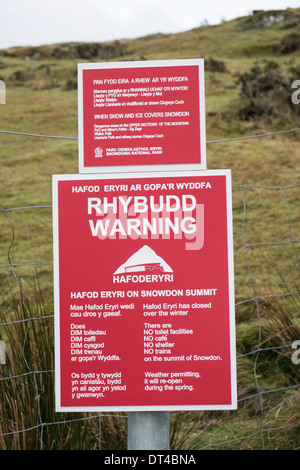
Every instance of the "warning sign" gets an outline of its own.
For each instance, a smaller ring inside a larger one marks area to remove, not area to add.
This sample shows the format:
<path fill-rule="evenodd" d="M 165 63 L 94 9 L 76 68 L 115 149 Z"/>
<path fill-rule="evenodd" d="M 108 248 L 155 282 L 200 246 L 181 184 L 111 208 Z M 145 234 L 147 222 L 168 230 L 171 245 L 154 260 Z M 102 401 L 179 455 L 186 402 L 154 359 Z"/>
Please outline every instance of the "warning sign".
<path fill-rule="evenodd" d="M 236 409 L 236 403 L 233 261 L 230 171 L 186 171 L 179 172 L 156 172 L 152 175 L 141 173 L 98 175 L 55 175 L 53 179 L 54 263 L 55 299 L 56 399 L 57 411 L 221 409 Z"/>
<path fill-rule="evenodd" d="M 90 173 L 111 171 L 111 167 L 123 169 L 130 164 L 132 172 L 137 167 L 151 168 L 155 165 L 173 167 L 184 164 L 197 164 L 200 169 L 206 169 L 205 134 L 204 76 L 203 59 L 189 60 L 84 64 L 78 64 L 78 105 L 79 127 L 79 173 Z"/>

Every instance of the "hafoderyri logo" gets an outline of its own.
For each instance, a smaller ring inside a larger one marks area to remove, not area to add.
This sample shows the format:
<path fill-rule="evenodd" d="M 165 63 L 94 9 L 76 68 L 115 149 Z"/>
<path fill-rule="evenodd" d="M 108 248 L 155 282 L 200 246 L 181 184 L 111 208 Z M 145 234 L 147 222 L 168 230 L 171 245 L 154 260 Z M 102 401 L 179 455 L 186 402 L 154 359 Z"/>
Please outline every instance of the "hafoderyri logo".
<path fill-rule="evenodd" d="M 151 282 L 173 282 L 173 270 L 164 260 L 155 253 L 155 251 L 146 245 L 145 245 L 135 253 L 113 273 L 113 283 L 125 283 L 132 282 L 136 283 Z"/>

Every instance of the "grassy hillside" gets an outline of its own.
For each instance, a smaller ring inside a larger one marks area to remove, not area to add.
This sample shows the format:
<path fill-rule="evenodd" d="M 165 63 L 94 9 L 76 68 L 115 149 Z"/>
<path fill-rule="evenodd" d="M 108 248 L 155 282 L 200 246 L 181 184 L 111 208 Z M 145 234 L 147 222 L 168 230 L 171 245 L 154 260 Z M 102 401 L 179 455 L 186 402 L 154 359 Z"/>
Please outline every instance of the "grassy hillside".
<path fill-rule="evenodd" d="M 248 16 L 219 24 L 203 26 L 180 34 L 158 34 L 135 39 L 101 43 L 73 43 L 46 45 L 38 47 L 17 47 L 0 51 L 0 79 L 6 83 L 6 105 L 0 105 L 0 130 L 59 136 L 77 137 L 77 62 L 175 59 L 205 57 L 205 69 L 207 142 L 211 141 L 300 128 L 300 105 L 291 103 L 292 82 L 300 79 L 300 8 L 281 11 L 258 11 Z M 289 243 L 291 239 L 300 241 L 299 187 L 283 190 L 268 190 L 253 186 L 281 188 L 300 184 L 299 131 L 259 138 L 207 144 L 207 169 L 231 168 L 233 181 L 233 200 L 237 331 L 238 369 L 240 409 L 236 414 L 209 414 L 210 442 L 215 443 L 254 433 L 252 441 L 238 440 L 227 448 L 261 448 L 261 438 L 257 431 L 261 425 L 262 409 L 256 381 L 258 376 L 260 390 L 280 389 L 298 384 L 299 368 L 293 366 L 290 359 L 292 350 L 286 346 L 299 338 L 299 304 L 289 303 L 283 299 L 279 306 L 268 300 L 268 296 L 299 290 L 299 243 Z M 16 307 L 7 300 L 8 282 L 16 292 L 15 277 L 11 269 L 2 267 L 10 264 L 47 263 L 41 266 L 15 267 L 15 273 L 34 294 L 35 272 L 41 285 L 45 304 L 35 315 L 52 314 L 52 255 L 51 176 L 55 174 L 78 172 L 77 140 L 54 139 L 0 133 L 0 159 L 1 209 L 8 209 L 32 206 L 50 206 L 43 208 L 1 212 L 0 267 L 1 293 L 6 299 L 1 315 L 7 320 Z M 297 388 L 281 394 L 269 394 L 264 397 L 263 415 L 265 426 L 274 429 L 297 422 Z M 300 442 L 292 428 L 281 433 L 277 431 L 267 433 L 267 448 L 299 448 Z M 185 417 L 185 426 L 197 421 L 196 432 L 189 437 L 202 436 L 207 416 L 188 413 Z M 260 345 L 275 347 L 284 347 L 282 355 L 275 351 L 263 352 L 258 356 L 248 353 Z M 285 330 L 293 333 L 288 338 L 281 334 Z M 257 372 L 257 376 L 252 375 L 254 365 Z M 264 298 L 255 302 L 255 296 Z"/>

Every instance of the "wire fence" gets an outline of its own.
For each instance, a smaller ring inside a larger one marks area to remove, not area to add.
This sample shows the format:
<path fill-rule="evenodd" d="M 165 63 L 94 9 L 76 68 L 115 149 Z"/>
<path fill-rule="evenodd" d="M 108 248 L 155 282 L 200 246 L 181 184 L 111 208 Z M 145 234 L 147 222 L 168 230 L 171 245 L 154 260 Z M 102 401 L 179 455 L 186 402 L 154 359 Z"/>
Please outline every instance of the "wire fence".
<path fill-rule="evenodd" d="M 299 395 L 300 362 L 295 344 L 299 345 L 300 329 L 297 325 L 300 262 L 299 255 L 300 231 L 299 209 L 300 183 L 284 187 L 271 187 L 255 185 L 233 185 L 233 198 L 234 250 L 237 332 L 238 410 L 229 412 L 193 412 L 190 436 L 197 440 L 197 449 L 219 449 L 223 448 L 264 449 L 279 446 L 272 441 L 299 428 L 300 418 L 296 399 Z M 109 434 L 124 434 L 125 438 L 116 437 L 114 450 L 126 440 L 127 413 L 108 413 L 84 414 L 56 413 L 45 406 L 43 396 L 53 394 L 53 369 L 39 369 L 32 366 L 32 325 L 42 336 L 45 322 L 53 323 L 53 316 L 40 310 L 24 317 L 3 316 L 0 325 L 6 340 L 9 328 L 22 328 L 22 359 L 20 369 L 8 374 L 3 366 L 0 378 L 1 397 L 0 410 L 0 448 L 25 448 L 31 445 L 41 449 L 56 448 L 48 436 L 50 429 L 57 428 L 63 437 L 70 432 L 70 427 L 78 426 L 81 437 L 84 429 L 91 429 L 86 425 L 93 422 L 94 448 L 106 448 L 103 443 Z M 23 304 L 27 301 L 22 280 L 24 268 L 49 268 L 46 278 L 51 278 L 52 259 L 33 259 L 29 262 L 15 261 L 12 254 L 16 236 L 14 214 L 19 213 L 25 218 L 28 211 L 44 211 L 41 225 L 46 217 L 51 226 L 52 208 L 48 205 L 2 208 L 1 213 L 10 231 L 10 239 L 6 245 L 1 242 L 2 258 L 8 261 L 0 266 L 0 274 L 12 273 Z M 20 411 L 19 419 L 13 419 L 12 409 L 18 406 L 8 394 L 9 389 L 13 393 L 16 389 L 23 393 L 24 409 L 31 413 L 32 401 L 35 405 L 35 424 L 30 426 Z M 226 432 L 226 425 L 232 414 L 236 415 L 236 427 L 233 433 Z M 280 134 L 276 132 L 261 135 L 207 142 L 208 144 Z M 75 137 L 45 136 L 37 134 L 14 133 L 28 136 L 75 139 Z M 190 414 L 182 416 L 182 425 L 185 433 Z M 252 325 L 251 340 L 245 334 L 245 327 Z M 284 373 L 277 382 L 273 382 L 272 374 Z M 292 129 L 281 133 L 296 132 L 300 129 Z M 32 435 L 29 445 L 25 436 Z M 219 426 L 223 433 L 215 432 Z M 42 353 L 52 355 L 51 350 Z M 33 397 L 29 398 L 28 388 Z M 53 348 L 50 342 L 48 349 Z M 293 305 L 291 310 L 289 300 Z M 51 439 L 58 439 L 57 435 Z"/>

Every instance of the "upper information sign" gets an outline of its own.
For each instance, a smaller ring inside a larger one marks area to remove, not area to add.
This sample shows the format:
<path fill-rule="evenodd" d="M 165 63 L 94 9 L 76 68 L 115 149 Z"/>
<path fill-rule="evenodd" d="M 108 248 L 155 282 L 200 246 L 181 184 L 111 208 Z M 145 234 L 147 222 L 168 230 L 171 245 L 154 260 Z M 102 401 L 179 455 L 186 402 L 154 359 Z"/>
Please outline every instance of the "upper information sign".
<path fill-rule="evenodd" d="M 78 64 L 78 111 L 79 151 L 79 173 L 98 173 L 116 171 L 124 171 L 124 167 L 130 166 L 130 171 L 143 171 L 156 168 L 178 169 L 187 164 L 194 165 L 198 169 L 206 169 L 205 109 L 204 98 L 204 59 L 194 59 L 192 60 L 180 60 Z"/>

